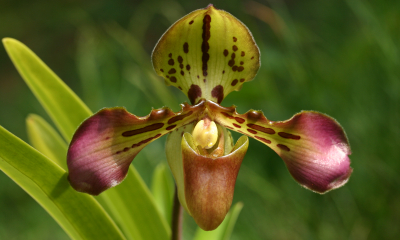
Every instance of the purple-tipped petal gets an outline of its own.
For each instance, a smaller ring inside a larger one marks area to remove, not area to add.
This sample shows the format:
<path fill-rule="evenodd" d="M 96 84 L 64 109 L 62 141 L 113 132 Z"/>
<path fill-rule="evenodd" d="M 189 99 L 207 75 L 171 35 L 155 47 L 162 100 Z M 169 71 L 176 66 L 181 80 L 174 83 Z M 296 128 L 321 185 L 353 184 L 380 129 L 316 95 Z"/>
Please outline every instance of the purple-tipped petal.
<path fill-rule="evenodd" d="M 296 115 L 287 121 L 274 123 L 279 130 L 278 135 L 283 138 L 287 139 L 286 144 L 290 150 L 277 146 L 281 149 L 278 153 L 285 162 L 292 176 L 303 186 L 319 193 L 324 193 L 328 191 L 342 186 L 347 182 L 352 172 L 350 165 L 350 160 L 348 156 L 351 152 L 347 138 L 343 129 L 336 120 L 326 115 L 320 113 L 308 111 L 304 111 Z M 298 140 L 296 136 L 302 136 Z M 291 139 L 295 142 L 291 144 Z M 304 142 L 300 144 L 300 140 Z"/>
<path fill-rule="evenodd" d="M 141 149 L 154 140 L 178 128 L 191 122 L 197 118 L 198 113 L 204 106 L 204 101 L 195 106 L 191 106 L 183 103 L 181 112 L 174 113 L 169 108 L 165 108 L 154 110 L 146 117 L 138 117 L 129 113 L 123 108 L 110 108 L 104 109 L 95 114 L 83 122 L 76 132 L 70 144 L 67 156 L 67 161 L 69 172 L 69 180 L 72 186 L 76 190 L 94 195 L 98 195 L 103 191 L 118 184 L 125 178 L 131 162 Z"/>
<path fill-rule="evenodd" d="M 237 114 L 235 107 L 225 108 L 211 102 L 207 102 L 207 106 L 214 115 L 214 120 L 220 124 L 230 129 L 247 135 L 254 138 L 272 148 L 285 162 L 291 175 L 303 186 L 311 190 L 319 193 L 323 193 L 341 186 L 347 182 L 352 172 L 349 156 L 351 153 L 350 147 L 345 132 L 338 122 L 329 116 L 317 112 L 309 111 L 304 111 L 295 115 L 290 120 L 276 122 L 268 120 L 261 111 L 257 111 L 251 110 L 244 114 Z"/>

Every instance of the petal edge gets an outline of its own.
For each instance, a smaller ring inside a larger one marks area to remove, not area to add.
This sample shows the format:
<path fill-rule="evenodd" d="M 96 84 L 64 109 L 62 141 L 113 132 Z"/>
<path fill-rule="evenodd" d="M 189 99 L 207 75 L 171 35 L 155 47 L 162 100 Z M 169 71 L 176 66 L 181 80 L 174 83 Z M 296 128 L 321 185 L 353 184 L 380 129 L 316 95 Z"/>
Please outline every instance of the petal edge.
<path fill-rule="evenodd" d="M 200 102 L 197 106 L 192 106 L 183 103 L 181 112 L 174 113 L 168 108 L 152 110 L 150 114 L 145 117 L 138 117 L 128 112 L 123 108 L 108 108 L 101 110 L 83 122 L 75 133 L 68 150 L 67 159 L 67 163 L 69 171 L 69 179 L 72 186 L 78 191 L 84 192 L 93 195 L 97 195 L 107 189 L 115 186 L 121 182 L 126 176 L 130 164 L 134 158 L 146 145 L 160 137 L 172 131 L 193 121 L 197 118 L 204 106 L 204 102 Z"/>
<path fill-rule="evenodd" d="M 284 161 L 289 171 L 296 181 L 306 188 L 319 193 L 324 193 L 328 191 L 344 185 L 348 180 L 352 172 L 349 156 L 351 152 L 347 137 L 343 129 L 336 120 L 324 114 L 313 111 L 303 111 L 295 115 L 289 120 L 276 122 L 268 120 L 261 111 L 257 111 L 251 110 L 244 114 L 238 114 L 234 106 L 229 108 L 223 107 L 209 101 L 207 101 L 207 108 L 214 113 L 213 120 L 222 125 L 230 129 L 252 137 L 273 149 Z"/>

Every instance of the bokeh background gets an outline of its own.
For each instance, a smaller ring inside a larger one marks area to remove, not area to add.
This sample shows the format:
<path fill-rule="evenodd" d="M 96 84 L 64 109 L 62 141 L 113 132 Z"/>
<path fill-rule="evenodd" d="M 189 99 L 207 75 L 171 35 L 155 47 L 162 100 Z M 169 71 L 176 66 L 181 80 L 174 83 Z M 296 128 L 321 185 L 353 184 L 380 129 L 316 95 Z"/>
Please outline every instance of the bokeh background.
<path fill-rule="evenodd" d="M 352 149 L 351 161 L 354 172 L 347 185 L 323 196 L 304 189 L 293 180 L 282 161 L 273 151 L 259 142 L 252 139 L 237 180 L 234 202 L 242 201 L 244 205 L 231 239 L 396 239 L 400 234 L 400 57 L 400 1 L 364 0 L 328 0 L 322 1 L 270 0 L 244 1 L 213 1 L 216 7 L 230 12 L 249 27 L 261 51 L 261 69 L 253 81 L 245 84 L 240 92 L 233 92 L 222 102 L 223 106 L 237 105 L 239 113 L 252 109 L 262 110 L 270 120 L 285 120 L 301 110 L 316 110 L 335 117 L 346 130 Z M 152 107 L 159 108 L 166 105 L 176 111 L 180 110 L 179 103 L 187 101 L 185 95 L 172 87 L 167 87 L 152 69 L 150 57 L 153 48 L 165 30 L 174 22 L 189 12 L 208 5 L 210 1 L 162 0 L 89 0 L 85 1 L 71 0 L 58 1 L 36 0 L 0 0 L 0 37 L 13 37 L 25 43 L 39 56 L 95 111 L 103 107 L 124 106 L 131 112 L 141 116 L 147 115 Z M 61 229 L 43 209 L 1 171 L 0 173 L 0 239 L 69 239 Z M 0 52 L 0 124 L 23 140 L 28 141 L 25 124 L 26 117 L 31 113 L 38 114 L 51 121 L 15 69 L 2 46 Z M 142 151 L 133 162 L 148 185 L 151 181 L 151 174 L 158 163 L 165 161 L 164 140 L 157 140 Z M 190 239 L 196 227 L 191 217 L 185 215 L 185 239 Z"/>

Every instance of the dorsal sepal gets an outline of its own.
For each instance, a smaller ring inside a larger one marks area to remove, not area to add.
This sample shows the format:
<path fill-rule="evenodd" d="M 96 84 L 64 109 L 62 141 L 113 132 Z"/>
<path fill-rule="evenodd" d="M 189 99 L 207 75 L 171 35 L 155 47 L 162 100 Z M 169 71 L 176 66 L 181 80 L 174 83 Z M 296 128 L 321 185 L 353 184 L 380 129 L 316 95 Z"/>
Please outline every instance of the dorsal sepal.
<path fill-rule="evenodd" d="M 165 78 L 167 84 L 175 86 L 184 92 L 188 97 L 193 105 L 203 98 L 219 103 L 233 90 L 239 91 L 243 83 L 251 80 L 255 77 L 260 65 L 259 55 L 259 50 L 250 32 L 245 25 L 233 16 L 225 11 L 216 9 L 211 3 L 207 8 L 194 11 L 185 16 L 172 25 L 160 39 L 153 52 L 152 59 L 154 68 L 159 75 Z"/>

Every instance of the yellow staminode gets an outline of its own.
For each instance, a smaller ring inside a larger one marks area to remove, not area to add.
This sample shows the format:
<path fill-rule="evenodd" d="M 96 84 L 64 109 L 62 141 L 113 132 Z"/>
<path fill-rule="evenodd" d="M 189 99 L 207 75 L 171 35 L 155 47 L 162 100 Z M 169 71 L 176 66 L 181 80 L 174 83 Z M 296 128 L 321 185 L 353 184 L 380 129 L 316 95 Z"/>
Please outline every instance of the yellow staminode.
<path fill-rule="evenodd" d="M 199 145 L 203 148 L 205 149 L 209 149 L 213 147 L 216 143 L 218 139 L 218 129 L 214 121 L 212 121 L 206 118 L 207 119 L 201 120 L 199 121 L 194 128 L 192 136 L 197 146 Z"/>

